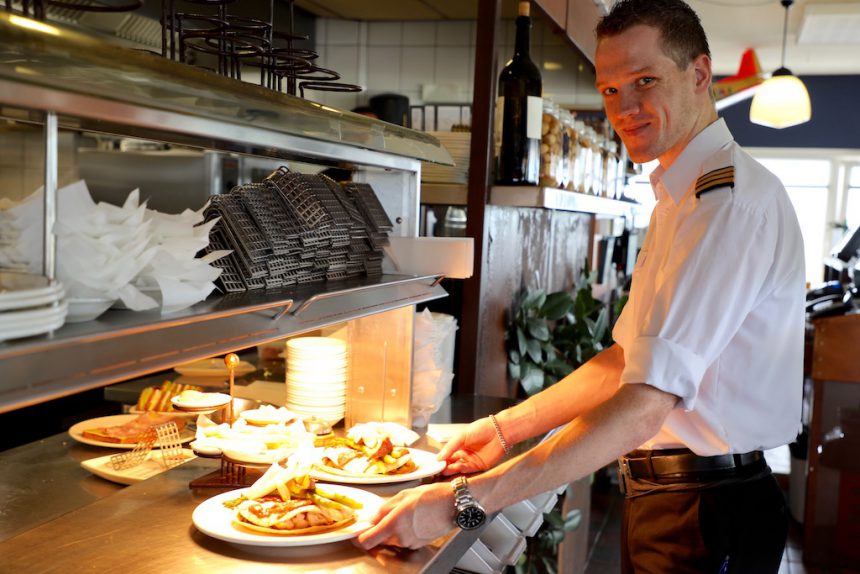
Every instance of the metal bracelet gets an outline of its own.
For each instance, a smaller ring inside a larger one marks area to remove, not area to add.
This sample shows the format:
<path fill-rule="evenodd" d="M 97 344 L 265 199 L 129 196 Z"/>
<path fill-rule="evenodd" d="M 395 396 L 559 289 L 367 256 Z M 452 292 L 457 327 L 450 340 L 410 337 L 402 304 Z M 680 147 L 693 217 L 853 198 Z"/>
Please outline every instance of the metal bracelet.
<path fill-rule="evenodd" d="M 496 433 L 499 439 L 501 445 L 505 454 L 508 455 L 511 453 L 511 448 L 509 444 L 502 433 L 500 426 L 494 414 L 490 414 L 489 417 L 494 427 Z"/>

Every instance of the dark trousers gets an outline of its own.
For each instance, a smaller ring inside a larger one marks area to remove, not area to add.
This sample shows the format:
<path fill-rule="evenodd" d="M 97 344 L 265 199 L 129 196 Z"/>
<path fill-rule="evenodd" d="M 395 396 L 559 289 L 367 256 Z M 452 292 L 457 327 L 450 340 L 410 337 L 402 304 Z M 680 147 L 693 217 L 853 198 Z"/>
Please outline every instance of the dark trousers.
<path fill-rule="evenodd" d="M 719 574 L 776 574 L 779 570 L 787 535 L 788 513 L 782 492 L 773 476 L 769 474 L 751 481 L 691 490 L 661 491 L 625 499 L 622 533 L 622 574 L 677 574 L 696 573 Z"/>

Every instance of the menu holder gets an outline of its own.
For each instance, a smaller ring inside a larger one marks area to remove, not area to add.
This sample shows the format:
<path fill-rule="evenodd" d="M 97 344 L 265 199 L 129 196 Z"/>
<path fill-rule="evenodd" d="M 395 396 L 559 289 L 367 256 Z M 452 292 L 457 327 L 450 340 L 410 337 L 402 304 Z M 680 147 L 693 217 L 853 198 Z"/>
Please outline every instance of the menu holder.
<path fill-rule="evenodd" d="M 117 471 L 129 469 L 143 463 L 149 456 L 157 442 L 161 456 L 161 464 L 167 469 L 174 467 L 186 460 L 182 452 L 182 443 L 179 431 L 174 421 L 166 423 L 147 429 L 139 438 L 134 448 L 130 451 L 111 456 L 110 461 L 112 468 Z"/>

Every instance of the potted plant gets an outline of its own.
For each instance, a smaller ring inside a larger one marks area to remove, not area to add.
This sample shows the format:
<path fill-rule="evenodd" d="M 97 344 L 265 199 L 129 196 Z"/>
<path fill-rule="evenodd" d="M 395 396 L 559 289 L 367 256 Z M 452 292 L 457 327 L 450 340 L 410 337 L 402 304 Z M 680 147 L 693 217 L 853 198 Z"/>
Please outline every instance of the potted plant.
<path fill-rule="evenodd" d="M 525 289 L 518 297 L 508 323 L 506 334 L 509 377 L 519 382 L 520 389 L 526 396 L 530 396 L 559 381 L 612 343 L 611 327 L 626 301 L 626 296 L 620 298 L 610 306 L 593 296 L 592 287 L 596 274 L 584 271 L 572 291 L 560 291 L 547 294 L 542 288 Z M 538 533 L 528 541 L 526 550 L 515 567 L 517 574 L 553 574 L 557 572 L 558 548 L 567 533 L 579 527 L 582 518 L 581 510 L 575 509 L 562 516 L 563 497 L 559 497 L 557 504 L 551 512 L 544 514 L 544 521 Z"/>

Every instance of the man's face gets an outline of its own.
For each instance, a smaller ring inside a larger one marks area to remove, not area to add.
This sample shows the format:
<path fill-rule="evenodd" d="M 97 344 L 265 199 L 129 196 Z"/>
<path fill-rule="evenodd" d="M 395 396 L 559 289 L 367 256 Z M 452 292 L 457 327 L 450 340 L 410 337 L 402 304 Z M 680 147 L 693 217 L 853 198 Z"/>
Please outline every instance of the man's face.
<path fill-rule="evenodd" d="M 601 39 L 596 49 L 596 85 L 603 98 L 608 119 L 624 143 L 632 160 L 637 163 L 644 163 L 659 158 L 665 166 L 672 162 L 701 127 L 696 128 L 703 109 L 701 103 L 702 64 L 708 64 L 708 84 L 710 79 L 709 61 L 706 56 L 701 56 L 684 70 L 680 70 L 672 59 L 663 52 L 659 29 L 639 24 L 618 35 Z"/>

